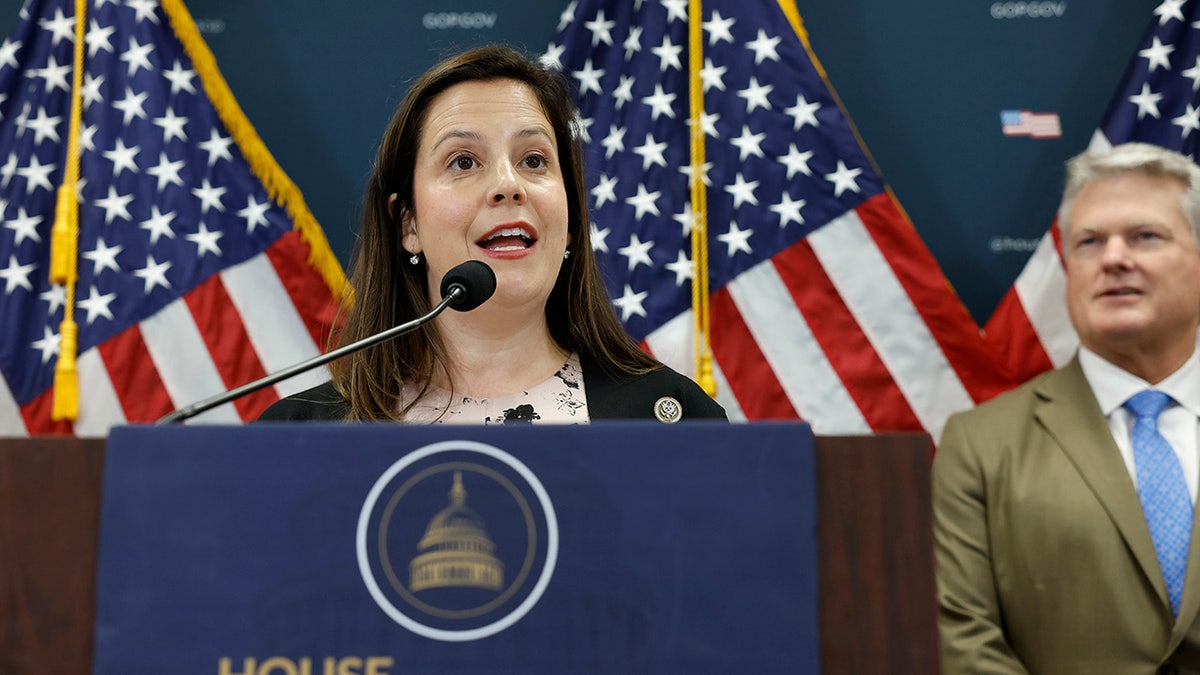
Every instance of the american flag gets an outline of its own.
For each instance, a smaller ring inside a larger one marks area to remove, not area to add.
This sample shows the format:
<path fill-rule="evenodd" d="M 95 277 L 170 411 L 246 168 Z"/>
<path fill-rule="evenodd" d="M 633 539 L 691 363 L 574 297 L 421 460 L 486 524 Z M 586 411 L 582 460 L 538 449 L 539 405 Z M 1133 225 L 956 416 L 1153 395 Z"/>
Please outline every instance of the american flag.
<path fill-rule="evenodd" d="M 938 436 L 946 418 L 1008 386 L 997 374 L 990 348 L 871 162 L 811 52 L 794 5 L 776 0 L 707 0 L 702 3 L 704 112 L 701 120 L 708 159 L 699 173 L 707 185 L 711 333 L 719 400 L 735 419 L 805 419 L 820 434 L 924 429 Z M 693 376 L 690 225 L 688 0 L 583 0 L 569 4 L 544 58 L 576 84 L 592 201 L 592 238 L 618 312 L 627 330 L 658 358 Z"/>
<path fill-rule="evenodd" d="M 1061 138 L 1061 126 L 1060 119 L 1057 113 L 1037 113 L 1025 110 L 1005 110 L 1000 113 L 1003 134 L 1007 136 L 1028 136 L 1034 138 Z"/>
<path fill-rule="evenodd" d="M 1135 141 L 1151 143 L 1183 153 L 1196 160 L 1200 137 L 1200 3 L 1190 0 L 1165 0 L 1156 8 L 1144 38 L 1133 57 L 1089 147 L 1093 149 L 1105 149 L 1121 143 Z M 1005 360 L 1011 378 L 1019 383 L 1070 360 L 1079 346 L 1078 336 L 1070 324 L 1065 305 L 1065 276 L 1057 227 L 1051 227 L 988 322 L 985 330 Z"/>
<path fill-rule="evenodd" d="M 69 137 L 76 20 L 73 0 L 28 0 L 15 32 L 0 48 L 0 437 L 52 433 L 103 436 L 113 424 L 151 421 L 176 408 L 319 353 L 333 317 L 333 300 L 345 284 L 341 269 L 296 190 L 269 155 L 235 103 L 180 0 L 92 0 L 87 7 L 79 126 L 78 251 L 74 314 L 78 327 L 79 416 L 73 421 L 51 421 L 55 364 L 59 360 L 66 288 L 49 282 L 51 231 L 55 218 L 55 193 L 63 177 Z M 274 399 L 320 381 L 320 372 L 286 382 L 206 415 L 199 420 L 234 423 L 253 418 Z"/>

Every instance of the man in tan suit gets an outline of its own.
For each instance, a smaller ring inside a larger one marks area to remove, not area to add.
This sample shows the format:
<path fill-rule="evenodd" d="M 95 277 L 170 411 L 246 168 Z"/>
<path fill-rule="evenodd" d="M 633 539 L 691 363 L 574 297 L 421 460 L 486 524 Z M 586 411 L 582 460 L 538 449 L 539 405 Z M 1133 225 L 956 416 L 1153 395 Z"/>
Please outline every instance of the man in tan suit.
<path fill-rule="evenodd" d="M 1085 153 L 1068 163 L 1067 186 L 1059 216 L 1067 280 L 1067 309 L 1082 346 L 1071 363 L 948 421 L 934 460 L 933 477 L 936 553 L 943 670 L 948 675 L 959 673 L 1200 673 L 1200 530 L 1195 523 L 1200 425 L 1200 359 L 1196 350 L 1200 313 L 1200 168 L 1183 156 L 1152 146 L 1130 143 L 1102 153 Z"/>

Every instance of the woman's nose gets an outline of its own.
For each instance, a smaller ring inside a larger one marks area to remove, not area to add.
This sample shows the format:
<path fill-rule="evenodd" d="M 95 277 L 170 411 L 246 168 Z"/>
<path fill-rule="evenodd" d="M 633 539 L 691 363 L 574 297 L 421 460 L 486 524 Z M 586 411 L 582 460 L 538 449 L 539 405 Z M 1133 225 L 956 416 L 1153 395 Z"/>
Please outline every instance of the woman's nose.
<path fill-rule="evenodd" d="M 526 195 L 524 186 L 513 166 L 508 162 L 502 162 L 497 168 L 497 177 L 496 184 L 491 196 L 491 202 L 496 205 L 510 199 L 515 202 L 520 203 L 525 200 Z"/>

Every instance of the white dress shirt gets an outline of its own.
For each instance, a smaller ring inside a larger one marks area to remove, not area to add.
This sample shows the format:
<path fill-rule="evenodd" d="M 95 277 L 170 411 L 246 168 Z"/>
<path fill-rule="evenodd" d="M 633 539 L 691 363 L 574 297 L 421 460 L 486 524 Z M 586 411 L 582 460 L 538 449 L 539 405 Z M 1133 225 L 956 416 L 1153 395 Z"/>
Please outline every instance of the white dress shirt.
<path fill-rule="evenodd" d="M 1200 351 L 1194 351 L 1187 361 L 1176 371 L 1154 386 L 1107 361 L 1084 347 L 1079 348 L 1079 360 L 1084 374 L 1108 422 L 1109 427 L 1135 486 L 1137 478 L 1130 436 L 1134 416 L 1121 406 L 1132 396 L 1146 389 L 1153 389 L 1169 395 L 1175 402 L 1162 412 L 1158 421 L 1158 429 L 1174 450 L 1179 460 L 1192 501 L 1196 504 L 1200 470 L 1200 457 L 1198 451 L 1200 432 Z"/>

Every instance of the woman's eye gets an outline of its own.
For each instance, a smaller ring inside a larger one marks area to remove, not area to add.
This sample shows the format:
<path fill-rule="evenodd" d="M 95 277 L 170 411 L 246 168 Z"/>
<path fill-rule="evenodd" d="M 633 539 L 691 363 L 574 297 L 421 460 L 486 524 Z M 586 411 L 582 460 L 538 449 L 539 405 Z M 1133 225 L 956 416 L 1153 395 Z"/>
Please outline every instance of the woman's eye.
<path fill-rule="evenodd" d="M 533 169 L 539 169 L 544 167 L 546 163 L 545 158 L 539 155 L 532 155 L 525 158 L 524 162 L 527 167 Z"/>
<path fill-rule="evenodd" d="M 475 162 L 473 158 L 466 156 L 461 156 L 454 159 L 452 163 L 455 168 L 461 170 L 469 170 L 475 166 Z"/>

